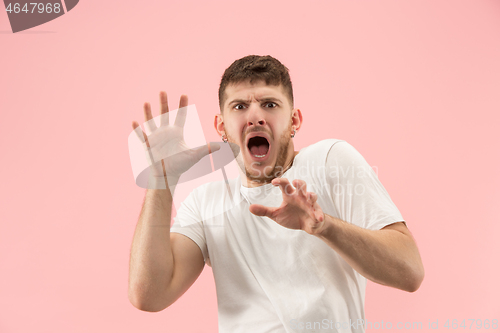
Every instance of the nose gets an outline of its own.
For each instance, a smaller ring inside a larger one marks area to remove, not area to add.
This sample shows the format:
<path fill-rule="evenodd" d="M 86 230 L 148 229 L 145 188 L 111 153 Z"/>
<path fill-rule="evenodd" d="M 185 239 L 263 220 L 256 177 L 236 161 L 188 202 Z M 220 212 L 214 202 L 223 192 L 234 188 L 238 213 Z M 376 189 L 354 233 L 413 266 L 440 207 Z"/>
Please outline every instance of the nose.
<path fill-rule="evenodd" d="M 258 105 L 252 105 L 249 110 L 248 114 L 247 125 L 248 127 L 253 126 L 262 126 L 266 124 L 264 113 L 260 106 Z"/>

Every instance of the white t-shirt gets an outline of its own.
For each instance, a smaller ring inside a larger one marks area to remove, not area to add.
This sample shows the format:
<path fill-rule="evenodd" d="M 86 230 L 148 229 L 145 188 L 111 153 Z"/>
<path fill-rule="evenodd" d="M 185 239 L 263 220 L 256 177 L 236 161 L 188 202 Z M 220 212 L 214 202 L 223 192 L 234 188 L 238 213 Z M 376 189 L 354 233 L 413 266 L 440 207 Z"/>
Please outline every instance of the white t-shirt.
<path fill-rule="evenodd" d="M 366 279 L 358 273 L 322 240 L 303 231 L 285 228 L 269 218 L 256 216 L 249 212 L 249 205 L 255 203 L 277 208 L 283 201 L 280 187 L 269 184 L 253 188 L 243 187 L 239 177 L 229 181 L 230 192 L 223 181 L 205 184 L 192 191 L 178 210 L 171 231 L 186 235 L 200 247 L 206 263 L 212 267 L 216 286 L 220 333 L 258 332 L 262 333 L 305 332 L 363 332 L 364 306 Z M 308 192 L 315 192 L 318 196 L 318 202 L 324 213 L 364 228 L 378 230 L 390 224 L 404 220 L 374 171 L 357 150 L 344 140 L 327 139 L 302 149 L 296 156 L 291 167 L 281 176 L 291 181 L 297 178 L 306 181 Z"/>

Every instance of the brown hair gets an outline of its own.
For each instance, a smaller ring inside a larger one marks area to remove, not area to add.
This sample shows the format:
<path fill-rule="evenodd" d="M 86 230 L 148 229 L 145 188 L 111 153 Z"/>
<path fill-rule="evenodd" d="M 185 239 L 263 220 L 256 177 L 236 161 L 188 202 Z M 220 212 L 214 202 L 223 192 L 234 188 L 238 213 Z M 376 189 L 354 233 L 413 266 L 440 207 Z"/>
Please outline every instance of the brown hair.
<path fill-rule="evenodd" d="M 248 80 L 252 83 L 263 80 L 268 85 L 273 85 L 278 86 L 281 84 L 293 108 L 293 91 L 288 68 L 283 65 L 280 61 L 269 55 L 263 56 L 253 55 L 249 55 L 233 62 L 225 71 L 222 77 L 219 89 L 219 104 L 221 112 L 223 111 L 223 105 L 226 98 L 225 91 L 227 86 L 231 84 L 236 84 Z"/>

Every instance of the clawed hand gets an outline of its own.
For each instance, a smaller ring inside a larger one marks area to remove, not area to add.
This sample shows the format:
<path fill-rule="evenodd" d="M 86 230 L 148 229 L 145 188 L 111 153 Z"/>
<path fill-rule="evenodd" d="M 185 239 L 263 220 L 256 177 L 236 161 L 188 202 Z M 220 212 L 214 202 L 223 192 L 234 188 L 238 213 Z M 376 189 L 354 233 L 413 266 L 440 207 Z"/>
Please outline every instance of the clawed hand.
<path fill-rule="evenodd" d="M 268 207 L 257 204 L 250 205 L 249 209 L 252 214 L 259 216 L 264 216 L 268 217 L 284 227 L 292 229 L 303 230 L 312 235 L 319 234 L 325 225 L 325 216 L 321 208 L 317 202 L 317 196 L 315 193 L 306 191 L 306 185 L 305 181 L 297 179 L 292 181 L 293 187 L 286 178 L 276 178 L 272 180 L 272 184 L 276 186 L 280 186 L 283 196 L 283 201 L 280 207 Z"/>

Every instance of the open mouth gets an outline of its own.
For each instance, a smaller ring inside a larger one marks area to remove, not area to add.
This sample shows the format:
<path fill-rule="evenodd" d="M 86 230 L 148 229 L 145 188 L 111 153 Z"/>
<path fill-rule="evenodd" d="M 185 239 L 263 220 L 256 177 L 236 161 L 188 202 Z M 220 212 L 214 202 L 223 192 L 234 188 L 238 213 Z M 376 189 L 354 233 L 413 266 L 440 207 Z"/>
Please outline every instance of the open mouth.
<path fill-rule="evenodd" d="M 251 155 L 257 160 L 261 160 L 266 158 L 269 152 L 270 144 L 266 138 L 260 136 L 256 136 L 249 139 L 247 146 Z"/>

